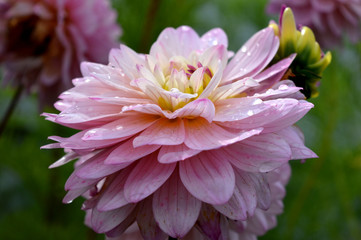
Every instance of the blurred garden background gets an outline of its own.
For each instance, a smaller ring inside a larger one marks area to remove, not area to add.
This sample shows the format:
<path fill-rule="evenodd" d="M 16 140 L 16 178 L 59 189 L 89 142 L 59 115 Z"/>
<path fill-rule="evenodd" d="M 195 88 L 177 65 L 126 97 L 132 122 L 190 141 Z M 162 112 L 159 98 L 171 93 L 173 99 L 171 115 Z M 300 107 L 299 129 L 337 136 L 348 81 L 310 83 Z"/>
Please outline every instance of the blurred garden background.
<path fill-rule="evenodd" d="M 344 47 L 332 49 L 333 61 L 325 72 L 321 84 L 319 97 L 310 100 L 316 105 L 298 124 L 304 132 L 307 146 L 317 153 L 319 157 L 305 162 L 291 161 L 293 174 L 287 187 L 287 194 L 284 201 L 284 213 L 278 217 L 278 226 L 259 239 L 361 239 L 361 43 L 354 45 L 346 41 Z M 72 163 L 49 171 L 48 166 L 63 155 L 61 150 L 40 150 L 40 146 L 50 143 L 47 137 L 53 135 L 70 136 L 73 131 L 44 120 L 38 109 L 35 95 L 23 95 L 3 134 L 0 138 L 0 239 L 8 240 L 17 239 L 74 239 L 81 240 L 104 239 L 104 235 L 97 235 L 83 224 L 84 211 L 80 211 L 82 200 L 77 198 L 73 203 L 66 205 L 61 202 L 65 194 L 64 185 L 72 170 Z M 151 44 L 165 27 L 171 26 L 190 25 L 201 35 L 213 27 L 222 27 L 229 37 L 229 50 L 237 51 L 247 39 L 259 30 L 267 26 L 271 17 L 265 13 L 266 0 L 251 1 L 245 0 L 219 0 L 215 1 L 193 0 L 148 0 L 144 1 L 130 0 L 113 0 L 112 2 L 118 13 L 118 22 L 124 31 L 121 41 L 138 52 L 148 52 Z M 2 86 L 0 93 L 0 115 L 3 116 L 15 90 L 8 86 Z M 51 107 L 46 112 L 56 112 Z M 271 18 L 277 21 L 278 15 Z"/>

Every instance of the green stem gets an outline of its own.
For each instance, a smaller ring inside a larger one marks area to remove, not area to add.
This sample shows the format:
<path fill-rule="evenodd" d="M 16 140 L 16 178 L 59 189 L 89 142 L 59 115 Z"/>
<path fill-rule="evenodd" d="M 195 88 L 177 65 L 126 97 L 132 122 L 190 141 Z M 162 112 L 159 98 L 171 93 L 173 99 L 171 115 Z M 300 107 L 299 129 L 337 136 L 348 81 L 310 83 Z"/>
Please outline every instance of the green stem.
<path fill-rule="evenodd" d="M 161 4 L 161 0 L 151 0 L 146 19 L 142 34 L 141 41 L 139 49 L 140 52 L 145 52 L 147 49 L 150 41 L 151 35 L 153 29 L 156 16 L 158 11 Z"/>
<path fill-rule="evenodd" d="M 22 84 L 19 84 L 17 88 L 15 93 L 12 98 L 10 104 L 7 109 L 2 120 L 0 124 L 0 138 L 4 131 L 11 116 L 19 101 L 22 94 L 24 88 Z"/>

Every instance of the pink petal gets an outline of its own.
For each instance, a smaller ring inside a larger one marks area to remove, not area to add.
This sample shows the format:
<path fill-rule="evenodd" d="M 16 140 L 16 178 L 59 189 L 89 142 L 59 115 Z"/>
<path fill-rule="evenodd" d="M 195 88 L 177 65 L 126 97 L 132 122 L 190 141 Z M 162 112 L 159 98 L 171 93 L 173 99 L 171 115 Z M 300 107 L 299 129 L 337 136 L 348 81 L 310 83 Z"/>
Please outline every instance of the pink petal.
<path fill-rule="evenodd" d="M 150 55 L 157 57 L 157 55 L 162 55 L 169 59 L 174 56 L 181 56 L 188 57 L 191 52 L 198 49 L 200 44 L 200 39 L 198 35 L 192 28 L 186 26 L 182 26 L 176 29 L 172 28 L 167 28 L 161 32 L 156 42 L 152 46 L 150 51 Z"/>
<path fill-rule="evenodd" d="M 129 204 L 114 210 L 102 212 L 98 211 L 95 207 L 92 211 L 92 214 L 91 223 L 94 230 L 98 233 L 104 233 L 113 229 L 127 218 L 135 207 L 137 205 L 133 204 Z"/>
<path fill-rule="evenodd" d="M 216 113 L 213 121 L 221 122 L 232 121 L 236 121 L 248 118 L 256 114 L 258 114 L 264 111 L 271 106 L 264 104 L 262 100 L 257 98 L 252 98 L 244 97 L 242 98 L 234 98 L 219 100 L 216 105 Z"/>
<path fill-rule="evenodd" d="M 197 117 L 201 117 L 205 118 L 209 123 L 213 120 L 215 112 L 215 108 L 213 103 L 211 100 L 207 99 L 201 99 L 199 98 L 187 104 L 183 107 L 179 109 L 178 109 L 171 114 L 170 113 L 167 117 L 171 119 L 176 117 L 183 118 L 191 117 L 192 118 Z"/>
<path fill-rule="evenodd" d="M 289 127 L 284 129 L 276 133 L 279 135 L 287 141 L 291 148 L 292 154 L 292 159 L 299 159 L 316 158 L 318 157 L 315 153 L 304 145 L 304 140 L 303 135 L 299 128 L 295 126 L 291 126 Z"/>
<path fill-rule="evenodd" d="M 110 51 L 109 58 L 110 65 L 114 66 L 122 71 L 129 79 L 133 79 L 137 77 L 139 76 L 134 74 L 137 73 L 136 69 L 136 65 L 145 65 L 146 63 L 144 58 L 139 54 L 134 51 L 128 47 L 122 44 L 121 44 L 119 49 L 113 49 Z"/>
<path fill-rule="evenodd" d="M 190 194 L 183 185 L 180 179 L 177 171 L 176 170 L 164 185 L 153 195 L 153 209 L 154 217 L 161 229 L 170 236 L 177 238 L 184 237 L 191 229 L 194 225 L 198 217 L 201 206 L 201 202 Z"/>
<path fill-rule="evenodd" d="M 203 152 L 193 157 L 185 160 L 179 163 L 180 176 L 184 185 L 190 193 L 201 201 L 212 204 L 224 204 L 230 199 L 233 194 L 235 183 L 235 177 L 233 169 L 229 162 L 226 160 L 221 161 L 217 158 L 213 157 L 211 153 Z"/>
<path fill-rule="evenodd" d="M 209 67 L 209 68 L 212 72 L 223 71 L 227 63 L 228 57 L 227 48 L 223 45 L 215 45 L 205 50 L 205 52 L 200 56 L 199 60 L 202 65 L 205 66 Z"/>
<path fill-rule="evenodd" d="M 245 171 L 256 172 L 267 172 L 272 170 L 282 165 L 286 162 L 290 160 L 292 155 L 291 149 L 288 143 L 281 137 L 273 133 L 263 134 L 249 138 L 245 140 L 225 147 L 217 150 L 212 151 L 215 157 L 221 158 L 225 158 L 231 162 L 236 167 Z"/>
<path fill-rule="evenodd" d="M 119 139 L 104 140 L 98 141 L 86 141 L 82 140 L 83 137 L 86 132 L 87 131 L 81 131 L 83 132 L 79 132 L 68 138 L 64 138 L 56 136 L 52 136 L 48 138 L 59 142 L 60 142 L 61 147 L 69 149 L 71 149 L 75 152 L 77 153 L 81 152 L 86 153 L 96 150 L 94 149 L 102 148 L 113 145 L 119 141 Z"/>
<path fill-rule="evenodd" d="M 293 81 L 289 80 L 282 80 L 274 85 L 269 89 L 265 92 L 261 93 L 257 93 L 252 96 L 253 97 L 259 98 L 263 100 L 275 100 L 279 98 L 293 98 L 299 100 L 304 100 L 305 96 L 299 91 L 303 88 L 297 87 L 295 86 Z"/>
<path fill-rule="evenodd" d="M 164 118 L 161 118 L 153 124 L 153 125 L 149 127 L 138 136 L 134 139 L 133 144 L 135 148 L 145 145 L 151 145 L 149 144 L 158 145 L 176 145 L 184 143 L 185 136 L 184 121 L 180 118 L 172 120 Z"/>
<path fill-rule="evenodd" d="M 136 137 L 134 137 L 127 140 L 125 141 L 112 151 L 106 159 L 104 163 L 107 164 L 113 165 L 124 164 L 130 163 L 143 157 L 157 150 L 160 146 L 158 145 L 146 145 L 135 148 L 133 146 L 133 142 L 135 138 Z"/>
<path fill-rule="evenodd" d="M 95 179 L 104 177 L 109 175 L 126 167 L 132 163 L 129 163 L 119 164 L 115 166 L 113 165 L 107 165 L 104 163 L 107 158 L 112 150 L 113 149 L 106 151 L 105 150 L 96 155 L 80 165 L 78 167 L 75 171 L 76 175 L 81 178 L 86 179 Z"/>
<path fill-rule="evenodd" d="M 131 136 L 143 130 L 153 124 L 157 119 L 157 117 L 150 115 L 129 115 L 121 118 L 108 124 L 104 125 L 101 127 L 92 129 L 86 132 L 86 133 L 82 139 L 85 140 L 104 140 L 122 138 Z"/>
<path fill-rule="evenodd" d="M 291 99 L 284 99 L 280 100 L 272 100 L 265 102 L 278 109 L 280 112 L 278 119 L 271 121 L 264 125 L 264 132 L 275 132 L 279 130 L 292 125 L 302 118 L 314 105 L 304 100 L 300 100 L 295 102 L 297 100 Z"/>
<path fill-rule="evenodd" d="M 227 36 L 223 30 L 219 28 L 214 28 L 206 33 L 201 37 L 201 41 L 204 49 L 208 48 L 212 46 L 219 45 L 224 45 L 227 49 L 228 45 L 228 40 Z"/>
<path fill-rule="evenodd" d="M 182 160 L 184 160 L 193 156 L 202 151 L 200 150 L 196 150 L 188 148 L 185 144 L 182 144 L 178 145 L 174 145 L 176 146 L 168 145 L 162 146 L 158 154 L 158 161 L 161 163 L 166 163 L 164 164 L 176 162 Z"/>
<path fill-rule="evenodd" d="M 132 171 L 125 184 L 124 189 L 125 197 L 128 202 L 138 202 L 143 199 L 147 197 L 154 192 L 167 180 L 174 170 L 176 166 L 176 163 L 170 164 L 162 164 L 158 162 L 156 154 L 152 154 L 140 160 L 136 166 Z"/>
<path fill-rule="evenodd" d="M 128 217 L 117 226 L 111 230 L 105 233 L 107 237 L 119 237 L 121 234 L 123 238 L 124 237 L 126 236 L 122 235 L 126 230 L 128 230 L 131 225 L 134 224 L 136 217 L 137 213 L 136 209 L 131 212 Z M 135 239 L 129 237 L 129 238 L 126 239 L 132 240 L 136 240 L 136 238 L 133 238 Z M 130 233 L 129 234 L 130 236 L 134 236 Z M 134 234 L 135 236 L 135 233 Z"/>
<path fill-rule="evenodd" d="M 154 218 L 152 207 L 152 198 L 147 198 L 139 204 L 139 208 L 137 216 L 137 222 L 139 226 L 140 231 L 144 239 L 151 240 L 163 240 L 168 239 L 168 235 L 165 234 L 159 227 Z"/>
<path fill-rule="evenodd" d="M 185 141 L 185 145 L 191 149 L 202 150 L 207 150 L 217 148 L 231 144 L 242 140 L 252 136 L 260 133 L 263 129 L 253 129 L 249 131 L 237 131 L 231 132 L 220 126 L 216 124 L 212 123 L 208 123 L 205 119 L 198 118 L 193 120 L 185 120 L 186 137 Z"/>
<path fill-rule="evenodd" d="M 256 93 L 262 92 L 267 89 L 271 87 L 276 83 L 281 80 L 285 73 L 296 56 L 296 54 L 293 54 L 288 57 L 278 62 L 265 70 L 253 78 L 255 81 L 260 83 L 260 85 L 256 87 L 253 87 L 245 91 L 249 96 L 253 95 Z"/>
<path fill-rule="evenodd" d="M 115 175 L 113 180 L 110 182 L 102 193 L 97 204 L 96 208 L 100 211 L 107 211 L 116 209 L 124 206 L 128 204 L 129 202 L 125 199 L 124 192 L 124 186 L 132 168 L 131 167 L 121 171 Z"/>
<path fill-rule="evenodd" d="M 226 67 L 224 71 L 223 79 L 223 83 L 230 82 L 238 79 L 256 75 L 258 73 L 266 67 L 273 58 L 276 53 L 278 49 L 279 43 L 278 37 L 275 36 L 272 28 L 269 27 L 262 30 L 257 33 L 250 39 L 247 42 L 236 54 Z"/>
<path fill-rule="evenodd" d="M 68 153 L 64 156 L 49 166 L 49 168 L 53 168 L 61 166 L 79 157 L 79 155 L 73 152 L 70 152 Z"/>
<path fill-rule="evenodd" d="M 226 203 L 222 205 L 213 205 L 215 209 L 216 209 L 221 213 L 231 219 L 236 220 L 245 220 L 249 217 L 253 215 L 257 205 L 257 201 L 256 192 L 255 188 L 247 173 L 240 171 L 235 170 L 235 174 L 236 178 L 236 183 L 234 193 L 230 200 Z"/>
<path fill-rule="evenodd" d="M 203 234 L 209 238 L 207 239 L 215 239 L 219 240 L 222 239 L 221 236 L 221 230 L 220 226 L 221 218 L 220 213 L 214 209 L 214 208 L 207 204 L 202 204 L 202 206 L 197 223 L 197 229 L 199 229 L 202 233 Z"/>
<path fill-rule="evenodd" d="M 223 62 L 219 62 L 218 67 L 217 66 L 218 71 L 216 72 L 215 73 L 207 86 L 204 90 L 200 95 L 198 98 L 208 98 L 211 94 L 218 86 L 220 83 L 222 79 L 223 70 L 222 63 Z"/>

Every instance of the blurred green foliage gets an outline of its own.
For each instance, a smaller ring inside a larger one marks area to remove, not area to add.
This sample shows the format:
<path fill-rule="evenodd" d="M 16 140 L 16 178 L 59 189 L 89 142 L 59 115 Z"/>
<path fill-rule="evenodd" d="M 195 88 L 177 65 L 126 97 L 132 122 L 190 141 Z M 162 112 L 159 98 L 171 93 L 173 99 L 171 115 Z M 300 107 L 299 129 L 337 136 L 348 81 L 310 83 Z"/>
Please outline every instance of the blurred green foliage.
<path fill-rule="evenodd" d="M 286 193 L 284 213 L 278 217 L 278 226 L 259 239 L 328 239 L 361 239 L 361 62 L 361 43 L 355 46 L 350 44 L 333 52 L 333 61 L 325 73 L 320 88 L 320 96 L 312 101 L 316 106 L 299 124 L 305 134 L 306 144 L 318 154 L 320 158 L 301 163 L 297 161 L 292 162 L 293 173 Z M 56 169 L 48 170 L 48 166 L 62 155 L 62 151 L 52 150 L 39 150 L 40 146 L 48 144 L 47 137 L 51 135 L 71 136 L 72 131 L 58 126 L 43 119 L 37 109 L 36 96 L 23 96 L 0 141 L 0 239 L 12 240 L 29 239 L 72 239 L 81 240 L 104 239 L 103 235 L 97 235 L 83 225 L 84 212 L 80 210 L 82 200 L 78 199 L 68 205 L 62 204 L 61 200 L 65 193 L 63 186 L 72 169 L 72 163 Z M 118 12 L 118 20 L 124 31 L 121 41 L 137 51 L 146 53 L 163 28 L 170 26 L 190 25 L 201 34 L 214 27 L 221 27 L 228 34 L 230 50 L 237 51 L 245 41 L 261 28 L 267 26 L 269 19 L 264 10 L 267 1 L 225 0 L 210 1 L 174 0 L 113 0 L 113 4 Z M 0 114 L 3 115 L 14 91 L 8 87 L 0 90 Z"/>

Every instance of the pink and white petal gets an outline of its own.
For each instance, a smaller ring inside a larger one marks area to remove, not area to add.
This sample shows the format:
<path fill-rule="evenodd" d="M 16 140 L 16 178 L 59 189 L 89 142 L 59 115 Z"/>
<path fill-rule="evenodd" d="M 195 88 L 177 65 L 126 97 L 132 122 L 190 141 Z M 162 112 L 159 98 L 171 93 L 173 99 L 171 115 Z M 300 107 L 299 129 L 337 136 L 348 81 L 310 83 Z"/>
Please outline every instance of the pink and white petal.
<path fill-rule="evenodd" d="M 316 158 L 318 157 L 315 153 L 304 145 L 304 139 L 303 134 L 297 126 L 291 126 L 289 127 L 281 130 L 276 133 L 276 134 L 280 136 L 285 140 L 287 141 L 290 146 L 292 153 L 292 159 L 299 159 Z"/>
<path fill-rule="evenodd" d="M 203 203 L 202 206 L 197 223 L 197 229 L 209 239 L 218 239 L 216 240 L 222 239 L 221 236 L 221 226 L 220 228 L 221 217 L 220 213 L 217 211 L 211 206 Z"/>
<path fill-rule="evenodd" d="M 239 220 L 243 221 L 254 214 L 257 204 L 256 190 L 255 189 L 252 182 L 248 179 L 247 173 L 235 170 L 236 182 L 234 193 L 230 200 L 226 203 L 221 205 L 213 205 L 214 208 L 227 217 L 233 220 Z"/>
<path fill-rule="evenodd" d="M 185 144 L 181 144 L 179 145 L 168 145 L 162 146 L 158 154 L 158 162 L 166 164 L 171 163 L 187 159 L 201 152 L 201 150 L 196 150 L 188 148 Z"/>
<path fill-rule="evenodd" d="M 294 124 L 304 116 L 310 109 L 314 107 L 313 104 L 304 100 L 299 100 L 299 101 L 292 99 L 282 99 L 282 101 L 278 100 L 272 100 L 265 102 L 278 109 L 279 113 L 280 111 L 279 117 L 271 122 L 271 121 L 264 125 L 264 132 L 275 132 Z M 298 102 L 295 104 L 291 103 L 294 101 Z"/>
<path fill-rule="evenodd" d="M 103 192 L 102 192 L 96 207 L 99 211 L 107 211 L 116 209 L 124 206 L 128 204 L 129 202 L 125 199 L 124 190 L 124 186 L 127 179 L 132 169 L 132 167 L 131 167 L 124 169 L 118 173 L 115 174 L 114 178 L 105 189 Z"/>
<path fill-rule="evenodd" d="M 180 177 L 184 185 L 190 193 L 201 201 L 212 204 L 224 204 L 230 199 L 233 194 L 235 183 L 235 177 L 233 168 L 227 160 L 222 161 L 212 156 L 212 154 L 208 152 L 203 152 L 193 157 L 180 162 L 179 163 L 179 167 Z"/>
<path fill-rule="evenodd" d="M 153 115 L 162 116 L 168 116 L 169 114 L 165 111 L 160 108 L 159 105 L 155 104 L 135 104 L 137 105 L 124 106 L 122 109 L 122 113 L 138 112 L 141 113 Z"/>
<path fill-rule="evenodd" d="M 296 56 L 296 54 L 293 54 L 288 57 L 278 62 L 265 70 L 253 78 L 255 81 L 260 83 L 260 85 L 255 87 L 250 88 L 244 92 L 249 96 L 251 96 L 257 93 L 262 92 L 271 87 L 276 83 L 281 80 L 285 73 Z"/>
<path fill-rule="evenodd" d="M 113 229 L 127 218 L 131 213 L 135 207 L 137 205 L 133 204 L 129 204 L 114 210 L 102 212 L 99 211 L 95 208 L 92 209 L 92 213 L 91 220 L 92 228 L 98 233 L 104 233 Z"/>
<path fill-rule="evenodd" d="M 120 117 L 120 113 L 122 109 L 122 106 L 116 106 L 98 102 L 94 101 L 82 101 L 74 104 L 64 110 L 55 118 L 55 122 L 65 126 L 68 126 L 73 128 L 82 130 L 91 127 L 96 126 L 109 121 L 114 120 Z M 65 103 L 60 101 L 56 103 Z"/>
<path fill-rule="evenodd" d="M 102 140 L 119 139 L 123 139 L 127 137 L 130 137 L 135 134 L 142 131 L 157 121 L 158 118 L 159 117 L 145 114 L 139 114 L 137 115 L 128 115 L 124 116 L 119 119 L 108 124 L 102 126 L 98 128 L 94 128 L 86 132 L 82 139 L 87 141 L 92 140 Z"/>
<path fill-rule="evenodd" d="M 113 150 L 106 159 L 104 163 L 106 164 L 113 165 L 123 164 L 130 163 L 156 151 L 161 146 L 157 145 L 146 145 L 135 148 L 134 149 L 133 142 L 135 138 L 136 137 L 134 137 L 125 141 Z"/>
<path fill-rule="evenodd" d="M 129 79 L 133 79 L 137 77 L 138 77 L 136 69 L 136 65 L 145 65 L 146 63 L 144 57 L 134 51 L 126 46 L 122 44 L 121 44 L 119 49 L 113 49 L 110 51 L 109 58 L 110 65 L 116 67 L 117 69 L 121 69 L 121 70 Z"/>
<path fill-rule="evenodd" d="M 190 194 L 184 186 L 179 177 L 178 171 L 175 171 L 165 184 L 153 194 L 153 209 L 154 217 L 160 228 L 171 237 L 178 238 L 184 237 L 193 227 L 198 217 L 201 207 L 201 202 Z"/>
<path fill-rule="evenodd" d="M 122 94 L 122 93 L 115 91 L 111 91 L 113 92 L 109 92 L 99 95 L 94 95 L 90 97 L 88 97 L 92 100 L 102 103 L 104 103 L 116 105 L 123 105 L 142 104 L 146 104 L 153 103 L 153 101 L 149 99 L 145 98 L 145 96 L 141 96 L 140 94 L 137 96 L 131 97 L 127 97 Z"/>
<path fill-rule="evenodd" d="M 232 144 L 258 134 L 262 131 L 262 128 L 254 129 L 247 131 L 235 131 L 231 132 L 220 126 L 214 123 L 208 123 L 204 118 L 198 118 L 193 120 L 185 120 L 186 138 L 184 143 L 188 147 L 192 149 L 199 150 L 208 150 L 213 149 Z"/>
<path fill-rule="evenodd" d="M 80 189 L 86 187 L 93 186 L 98 182 L 102 179 L 101 178 L 93 179 L 87 179 L 81 178 L 76 175 L 76 171 L 74 171 L 69 177 L 66 182 L 65 185 L 65 190 L 69 190 Z"/>
<path fill-rule="evenodd" d="M 141 238 L 140 233 L 139 235 L 138 230 L 136 227 L 134 230 L 132 229 L 132 227 L 135 223 L 137 213 L 135 208 L 124 221 L 123 221 L 117 226 L 111 230 L 105 233 L 107 237 L 111 237 L 110 238 L 114 237 L 118 237 L 121 235 L 122 238 L 126 238 L 128 240 L 140 240 Z M 131 231 L 129 230 L 133 230 L 134 231 Z"/>
<path fill-rule="evenodd" d="M 80 156 L 76 153 L 74 152 L 70 152 L 68 153 L 55 162 L 49 166 L 49 168 L 53 168 L 61 166 L 79 157 Z"/>
<path fill-rule="evenodd" d="M 197 117 L 201 117 L 205 119 L 210 123 L 213 119 L 215 114 L 215 107 L 212 101 L 211 100 L 202 98 L 202 99 L 199 98 L 189 103 L 183 107 L 179 109 L 178 109 L 171 114 L 170 113 L 169 118 L 185 118 L 190 117 L 192 118 Z"/>
<path fill-rule="evenodd" d="M 215 116 L 213 120 L 219 122 L 236 121 L 248 118 L 256 114 L 258 114 L 264 111 L 271 106 L 264 104 L 262 100 L 258 98 L 242 97 L 244 98 L 235 98 L 225 99 L 217 101 L 216 106 L 216 112 Z"/>
<path fill-rule="evenodd" d="M 245 140 L 222 148 L 211 152 L 218 157 L 223 157 L 232 163 L 236 167 L 244 171 L 255 172 L 267 172 L 272 170 L 282 165 L 286 162 L 290 160 L 292 155 L 291 149 L 288 143 L 281 137 L 273 133 L 263 134 L 251 137 Z"/>
<path fill-rule="evenodd" d="M 96 141 L 85 141 L 82 139 L 87 131 L 81 131 L 68 138 L 64 138 L 56 136 L 50 136 L 49 139 L 59 142 L 62 148 L 66 149 L 70 149 L 79 154 L 83 155 L 83 153 L 88 153 L 94 151 L 95 149 L 108 147 L 120 141 L 119 139 L 102 140 Z"/>
<path fill-rule="evenodd" d="M 141 133 L 134 139 L 133 144 L 135 148 L 146 145 L 178 145 L 183 143 L 185 138 L 185 134 L 184 123 L 181 118 L 174 119 L 170 119 L 162 118 L 156 121 L 156 122 Z"/>
<path fill-rule="evenodd" d="M 166 91 L 162 88 L 161 88 L 157 82 L 154 82 L 145 78 L 136 78 L 131 81 L 131 85 L 134 87 L 138 88 L 141 91 L 150 99 L 155 103 L 158 103 L 159 99 L 164 96 L 161 94 L 165 92 Z"/>
<path fill-rule="evenodd" d="M 250 39 L 246 43 L 236 54 L 229 63 L 225 69 L 223 77 L 222 84 L 236 80 L 241 78 L 250 77 L 255 75 L 265 68 L 271 60 L 272 60 L 278 49 L 279 43 L 278 37 L 276 37 L 272 28 L 269 27 L 262 30 L 257 33 Z"/>
<path fill-rule="evenodd" d="M 245 181 L 255 189 L 257 198 L 257 209 L 267 210 L 270 207 L 271 203 L 271 190 L 265 173 L 250 173 L 244 172 L 238 169 L 234 171 L 237 171 Z"/>
<path fill-rule="evenodd" d="M 169 59 L 174 56 L 179 56 L 188 57 L 191 52 L 199 49 L 200 43 L 200 39 L 198 35 L 192 28 L 186 26 L 182 26 L 176 29 L 172 28 L 167 28 L 161 32 L 156 42 L 152 46 L 150 51 L 150 55 L 157 57 L 157 55 L 162 55 Z"/>
<path fill-rule="evenodd" d="M 120 90 L 125 92 L 129 94 L 141 95 L 142 93 L 134 89 L 130 86 L 130 80 L 124 73 L 121 69 L 112 67 L 107 65 L 100 64 L 88 62 L 82 62 L 81 65 L 81 70 L 84 76 L 88 77 L 92 77 L 104 84 L 111 87 L 115 90 Z M 133 70 L 136 70 L 135 65 Z"/>
<path fill-rule="evenodd" d="M 281 98 L 293 98 L 299 100 L 305 100 L 305 96 L 299 91 L 303 88 L 297 87 L 295 86 L 293 81 L 289 80 L 283 80 L 277 83 L 265 92 L 261 93 L 257 93 L 252 96 L 253 97 L 259 98 L 263 100 L 273 100 Z"/>
<path fill-rule="evenodd" d="M 218 86 L 220 83 L 222 79 L 223 69 L 221 65 L 223 64 L 220 62 L 217 67 L 218 71 L 215 72 L 212 78 L 207 86 L 204 90 L 200 95 L 198 98 L 208 98 L 212 93 Z"/>
<path fill-rule="evenodd" d="M 140 160 L 132 171 L 127 180 L 124 187 L 124 191 L 127 202 L 138 202 L 142 200 L 147 197 L 158 189 L 167 180 L 174 170 L 177 164 L 176 163 L 168 164 L 162 164 L 157 161 L 157 154 L 154 153 Z"/>
<path fill-rule="evenodd" d="M 227 49 L 228 45 L 228 40 L 227 36 L 224 31 L 220 28 L 215 28 L 211 30 L 202 35 L 201 40 L 201 47 L 202 49 L 206 49 L 212 46 L 219 45 L 224 45 Z"/>
<path fill-rule="evenodd" d="M 62 202 L 66 204 L 70 204 L 74 199 L 80 196 L 86 192 L 94 186 L 86 186 L 88 187 L 79 188 L 71 190 L 69 190 L 63 199 Z"/>
<path fill-rule="evenodd" d="M 112 149 L 105 151 L 101 152 L 80 165 L 78 166 L 74 172 L 78 177 L 85 179 L 95 179 L 102 178 L 120 170 L 130 165 L 132 163 L 125 163 L 114 165 L 109 165 L 105 164 L 105 161 L 113 149 Z"/>
<path fill-rule="evenodd" d="M 154 218 L 152 204 L 152 198 L 147 198 L 139 204 L 139 206 L 138 213 L 136 218 L 139 228 L 140 231 L 144 239 L 151 240 L 164 240 L 168 239 L 168 235 L 163 232 L 159 227 Z"/>
<path fill-rule="evenodd" d="M 228 53 L 226 47 L 223 45 L 215 45 L 205 50 L 199 58 L 199 62 L 204 66 L 208 67 L 212 72 L 223 71 L 227 64 L 228 57 Z"/>

